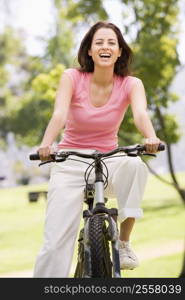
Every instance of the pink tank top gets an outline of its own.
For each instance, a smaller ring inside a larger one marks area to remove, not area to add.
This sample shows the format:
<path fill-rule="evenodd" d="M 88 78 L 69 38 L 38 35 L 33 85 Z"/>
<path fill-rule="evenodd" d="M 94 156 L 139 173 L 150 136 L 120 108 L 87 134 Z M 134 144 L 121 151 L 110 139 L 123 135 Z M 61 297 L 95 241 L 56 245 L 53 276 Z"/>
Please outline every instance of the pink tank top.
<path fill-rule="evenodd" d="M 119 128 L 129 104 L 129 95 L 134 83 L 141 79 L 131 76 L 122 77 L 120 76 L 114 75 L 114 79 L 112 92 L 106 104 L 100 107 L 96 107 L 91 104 L 89 93 L 89 86 L 92 73 L 85 72 L 81 72 L 76 69 L 66 69 L 64 72 L 71 78 L 73 86 L 73 92 L 67 120 L 65 126 L 64 133 L 62 139 L 58 145 L 58 149 L 64 148 L 95 149 L 104 152 L 114 150 L 118 145 L 118 136 L 117 136 Z"/>

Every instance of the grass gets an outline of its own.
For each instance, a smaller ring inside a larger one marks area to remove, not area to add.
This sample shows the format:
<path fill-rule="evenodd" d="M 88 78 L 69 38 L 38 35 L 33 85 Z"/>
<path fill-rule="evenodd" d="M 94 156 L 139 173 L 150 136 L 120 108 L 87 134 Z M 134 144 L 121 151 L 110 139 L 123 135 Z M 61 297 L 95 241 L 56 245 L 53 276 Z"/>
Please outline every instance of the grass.
<path fill-rule="evenodd" d="M 33 262 L 39 248 L 39 244 L 41 243 L 41 239 L 44 221 L 45 199 L 41 197 L 37 203 L 28 203 L 28 192 L 36 190 L 44 190 L 48 187 L 45 185 L 42 186 L 35 186 L 21 187 L 5 190 L 5 189 L 0 191 L 0 207 L 1 211 L 0 228 L 0 238 L 1 242 L 0 259 L 1 263 L 0 268 L 0 273 L 23 270 L 33 268 Z"/>
<path fill-rule="evenodd" d="M 177 253 L 172 255 L 162 256 L 157 258 L 144 261 L 142 263 L 138 268 L 132 271 L 122 271 L 122 277 L 136 278 L 140 277 L 147 278 L 157 278 L 155 277 L 164 278 L 177 278 L 179 275 L 179 271 L 181 270 L 182 258 L 182 253 Z"/>
<path fill-rule="evenodd" d="M 0 254 L 0 276 L 8 272 L 13 272 L 32 269 L 39 250 L 42 243 L 42 238 L 44 222 L 45 208 L 45 200 L 42 196 L 37 203 L 30 203 L 28 200 L 28 192 L 38 190 L 42 191 L 47 189 L 47 184 L 42 185 L 28 186 L 0 190 L 0 239 L 1 243 Z M 157 248 L 163 245 L 167 245 L 172 242 L 180 241 L 184 240 L 185 216 L 184 207 L 175 189 L 161 182 L 152 176 L 150 176 L 147 186 L 142 204 L 144 211 L 144 218 L 138 220 L 134 229 L 132 236 L 132 243 L 136 252 L 153 247 Z M 161 277 L 177 277 L 180 271 L 182 259 L 183 248 L 180 253 L 168 256 L 164 256 L 154 259 L 143 261 L 140 267 L 131 272 L 126 271 L 126 277 Z M 178 174 L 178 179 L 183 185 L 185 181 L 185 174 Z M 110 199 L 108 203 L 110 207 L 116 207 L 116 201 Z M 77 249 L 75 249 L 73 263 L 75 263 Z"/>

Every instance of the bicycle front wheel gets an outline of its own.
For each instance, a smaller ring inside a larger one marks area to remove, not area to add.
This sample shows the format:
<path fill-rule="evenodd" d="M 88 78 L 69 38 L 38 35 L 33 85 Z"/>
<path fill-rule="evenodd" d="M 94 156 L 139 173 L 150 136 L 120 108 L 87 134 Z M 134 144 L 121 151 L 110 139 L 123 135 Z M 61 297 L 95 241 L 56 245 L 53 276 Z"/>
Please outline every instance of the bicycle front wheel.
<path fill-rule="evenodd" d="M 95 278 L 111 278 L 112 276 L 112 261 L 111 263 L 109 244 L 107 229 L 105 218 L 103 214 L 97 214 L 90 218 L 89 229 L 89 236 L 91 255 L 91 263 L 92 277 Z"/>

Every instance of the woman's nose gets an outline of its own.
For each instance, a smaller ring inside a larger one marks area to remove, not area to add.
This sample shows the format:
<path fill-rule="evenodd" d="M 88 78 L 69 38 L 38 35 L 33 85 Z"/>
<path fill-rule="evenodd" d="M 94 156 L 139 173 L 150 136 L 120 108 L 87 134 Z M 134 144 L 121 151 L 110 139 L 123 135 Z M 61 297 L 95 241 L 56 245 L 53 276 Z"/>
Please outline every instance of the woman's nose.
<path fill-rule="evenodd" d="M 109 49 L 108 45 L 104 45 L 103 44 L 102 49 L 105 50 Z"/>

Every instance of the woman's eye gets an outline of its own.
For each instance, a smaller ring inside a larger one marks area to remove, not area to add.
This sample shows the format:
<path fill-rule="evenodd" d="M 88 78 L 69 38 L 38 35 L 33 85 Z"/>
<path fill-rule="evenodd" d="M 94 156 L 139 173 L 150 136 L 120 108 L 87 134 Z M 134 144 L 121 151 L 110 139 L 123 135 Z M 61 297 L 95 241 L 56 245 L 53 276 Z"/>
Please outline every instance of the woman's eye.
<path fill-rule="evenodd" d="M 97 42 L 96 45 L 103 45 L 103 43 L 101 42 Z M 115 45 L 115 43 L 113 42 L 109 42 L 109 45 Z"/>

